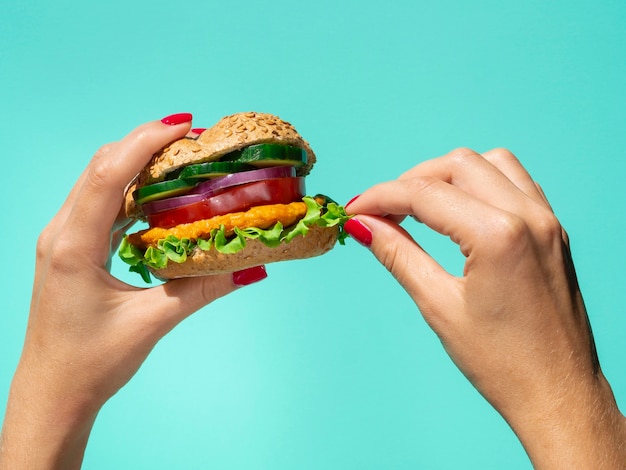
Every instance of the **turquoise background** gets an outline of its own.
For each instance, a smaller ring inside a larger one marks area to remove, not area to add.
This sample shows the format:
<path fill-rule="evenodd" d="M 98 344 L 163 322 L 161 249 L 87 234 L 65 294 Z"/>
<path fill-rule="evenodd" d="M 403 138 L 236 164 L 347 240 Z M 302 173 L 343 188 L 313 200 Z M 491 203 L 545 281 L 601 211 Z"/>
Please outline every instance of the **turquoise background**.
<path fill-rule="evenodd" d="M 13 370 L 19 357 L 28 311 L 36 239 L 93 153 L 101 144 L 118 139 L 138 124 L 179 111 L 193 111 L 195 127 L 210 126 L 222 116 L 247 109 L 275 113 L 295 124 L 317 152 L 319 162 L 308 179 L 308 188 L 344 202 L 376 182 L 392 179 L 417 163 L 463 145 L 482 151 L 501 145 L 515 152 L 543 187 L 570 237 L 602 364 L 623 410 L 626 405 L 626 378 L 623 367 L 626 299 L 623 246 L 626 156 L 626 4 L 623 0 L 595 1 L 368 1 L 180 2 L 112 0 L 104 2 L 2 0 L 0 30 L 0 127 L 4 165 L 2 186 L 5 267 L 0 286 L 0 402 L 5 402 Z M 86 453 L 85 468 L 215 469 L 530 469 L 530 464 L 512 432 L 454 367 L 406 294 L 369 252 L 351 241 L 323 257 L 268 266 L 269 279 L 218 301 L 184 322 L 159 344 L 138 374 L 100 413 Z M 408 221 L 406 226 L 451 272 L 461 272 L 462 258 L 453 244 Z M 135 282 L 118 263 L 114 268 L 119 277 Z"/>

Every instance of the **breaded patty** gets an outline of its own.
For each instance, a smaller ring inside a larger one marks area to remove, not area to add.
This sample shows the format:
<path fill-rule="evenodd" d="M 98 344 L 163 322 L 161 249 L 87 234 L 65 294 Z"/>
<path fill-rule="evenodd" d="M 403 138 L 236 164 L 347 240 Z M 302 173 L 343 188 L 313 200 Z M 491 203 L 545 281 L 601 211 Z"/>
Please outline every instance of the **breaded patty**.
<path fill-rule="evenodd" d="M 294 224 L 306 214 L 307 208 L 305 202 L 295 202 L 288 204 L 278 204 L 253 207 L 247 211 L 227 214 L 176 226 L 168 229 L 156 227 L 148 229 L 129 235 L 129 242 L 139 248 L 144 249 L 151 245 L 155 245 L 159 240 L 164 239 L 171 235 L 179 239 L 188 238 L 193 240 L 207 238 L 212 230 L 219 229 L 223 224 L 227 237 L 233 234 L 235 227 L 242 229 L 253 227 L 264 229 L 272 228 L 279 221 L 285 228 Z"/>

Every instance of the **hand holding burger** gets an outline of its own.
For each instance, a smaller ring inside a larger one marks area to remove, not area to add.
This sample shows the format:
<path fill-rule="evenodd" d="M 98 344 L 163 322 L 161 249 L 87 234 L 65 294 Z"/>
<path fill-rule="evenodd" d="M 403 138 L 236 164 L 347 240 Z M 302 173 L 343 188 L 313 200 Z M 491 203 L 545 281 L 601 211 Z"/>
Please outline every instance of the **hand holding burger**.
<path fill-rule="evenodd" d="M 212 301 L 263 277 L 262 269 L 252 268 L 239 273 L 180 279 L 146 289 L 130 286 L 111 276 L 108 270 L 111 253 L 129 221 L 120 212 L 125 187 L 157 151 L 169 142 L 182 138 L 190 131 L 191 114 L 172 116 L 142 125 L 119 141 L 103 146 L 92 159 L 58 212 L 42 232 L 38 240 L 33 292 L 26 335 L 21 357 L 11 385 L 0 441 L 0 469 L 79 468 L 93 423 L 102 405 L 128 382 L 160 339 L 186 317 Z"/>

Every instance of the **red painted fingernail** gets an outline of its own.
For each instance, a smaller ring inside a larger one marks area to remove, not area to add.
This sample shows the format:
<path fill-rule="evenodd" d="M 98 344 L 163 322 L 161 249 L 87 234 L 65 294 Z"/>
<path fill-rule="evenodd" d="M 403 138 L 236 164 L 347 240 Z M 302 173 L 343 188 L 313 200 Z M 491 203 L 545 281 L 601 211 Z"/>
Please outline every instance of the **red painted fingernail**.
<path fill-rule="evenodd" d="M 349 200 L 347 204 L 345 204 L 344 208 L 346 208 L 357 199 L 360 197 L 360 194 L 353 197 L 353 198 Z"/>
<path fill-rule="evenodd" d="M 371 230 L 362 223 L 362 222 L 355 218 L 350 218 L 344 225 L 344 230 L 354 239 L 359 243 L 368 248 L 371 247 L 372 241 L 372 234 Z"/>
<path fill-rule="evenodd" d="M 206 130 L 206 128 L 193 128 L 195 129 L 191 129 L 191 132 L 196 134 L 200 134 Z"/>
<path fill-rule="evenodd" d="M 187 123 L 192 121 L 192 114 L 188 113 L 176 113 L 178 114 L 173 114 L 162 119 L 161 120 L 162 123 L 172 126 L 180 124 Z"/>
<path fill-rule="evenodd" d="M 233 282 L 235 285 L 240 287 L 249 285 L 255 283 L 264 279 L 267 277 L 265 266 L 261 265 L 261 266 L 254 267 L 246 269 L 239 271 L 233 272 L 232 276 Z"/>

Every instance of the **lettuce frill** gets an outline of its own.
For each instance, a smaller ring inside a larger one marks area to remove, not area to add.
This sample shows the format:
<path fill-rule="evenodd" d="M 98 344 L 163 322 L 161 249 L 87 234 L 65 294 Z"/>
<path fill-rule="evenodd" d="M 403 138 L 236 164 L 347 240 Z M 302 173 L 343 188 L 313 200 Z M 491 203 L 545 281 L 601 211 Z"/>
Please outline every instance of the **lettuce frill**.
<path fill-rule="evenodd" d="M 344 208 L 333 202 L 327 202 L 324 206 L 311 197 L 304 197 L 303 201 L 306 205 L 307 211 L 304 217 L 296 224 L 286 228 L 279 222 L 269 229 L 263 229 L 252 227 L 241 229 L 235 228 L 234 235 L 226 237 L 224 226 L 217 229 L 212 230 L 208 238 L 199 239 L 179 238 L 170 235 L 164 239 L 159 240 L 155 246 L 149 246 L 146 250 L 142 250 L 130 243 L 127 236 L 122 241 L 119 251 L 119 256 L 126 264 L 130 265 L 129 270 L 140 274 L 145 282 L 151 283 L 149 267 L 156 269 L 165 268 L 169 262 L 184 263 L 191 252 L 197 248 L 206 251 L 215 249 L 221 253 L 230 254 L 237 253 L 246 246 L 246 240 L 258 240 L 270 247 L 275 247 L 282 243 L 288 243 L 295 237 L 299 235 L 305 236 L 311 226 L 329 227 L 340 226 L 338 242 L 343 245 L 347 235 L 343 229 L 343 225 L 350 218 L 346 214 Z"/>

